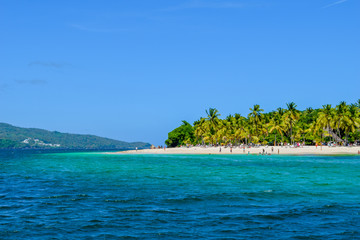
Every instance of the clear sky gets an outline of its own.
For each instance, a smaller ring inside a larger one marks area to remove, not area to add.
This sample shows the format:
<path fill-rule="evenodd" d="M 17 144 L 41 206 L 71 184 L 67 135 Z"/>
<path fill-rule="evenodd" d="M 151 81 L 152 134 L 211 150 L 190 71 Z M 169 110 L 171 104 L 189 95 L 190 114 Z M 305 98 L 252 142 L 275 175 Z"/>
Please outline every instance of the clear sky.
<path fill-rule="evenodd" d="M 85 1 L 43 0 L 0 0 L 0 121 L 23 127 L 34 127 L 73 133 L 87 133 L 127 141 L 144 141 L 159 145 L 163 145 L 169 131 L 181 124 L 181 120 L 192 122 L 205 115 L 205 108 L 216 107 L 224 117 L 232 112 L 247 115 L 252 105 L 259 104 L 267 112 L 294 100 L 300 110 L 309 107 L 317 108 L 328 103 L 335 105 L 342 100 L 352 103 L 360 98 L 360 0 L 157 0 L 89 0 Z"/>

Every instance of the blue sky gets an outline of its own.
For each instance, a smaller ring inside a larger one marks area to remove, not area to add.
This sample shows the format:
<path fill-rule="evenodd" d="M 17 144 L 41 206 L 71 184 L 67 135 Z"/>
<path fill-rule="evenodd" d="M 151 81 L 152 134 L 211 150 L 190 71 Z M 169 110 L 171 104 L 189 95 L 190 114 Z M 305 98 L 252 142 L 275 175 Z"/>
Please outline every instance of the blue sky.
<path fill-rule="evenodd" d="M 247 115 L 252 105 L 259 104 L 267 112 L 294 100 L 300 110 L 310 106 L 316 108 L 328 103 L 335 105 L 343 100 L 351 103 L 360 98 L 360 1 L 354 0 L 228 0 L 132 0 L 52 1 L 36 0 L 32 1 L 0 0 L 0 121 L 23 127 L 35 127 L 73 133 L 87 133 L 127 141 L 144 141 L 160 145 L 164 144 L 168 132 L 186 120 L 192 122 L 205 115 L 205 109 L 212 107 L 218 108 L 223 117 L 231 113 Z"/>

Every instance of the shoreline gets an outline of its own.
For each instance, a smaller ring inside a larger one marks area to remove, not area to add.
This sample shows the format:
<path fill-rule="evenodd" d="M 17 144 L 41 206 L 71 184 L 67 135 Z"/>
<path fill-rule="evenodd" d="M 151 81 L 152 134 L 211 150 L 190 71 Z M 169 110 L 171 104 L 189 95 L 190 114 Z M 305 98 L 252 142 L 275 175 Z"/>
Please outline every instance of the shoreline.
<path fill-rule="evenodd" d="M 198 154 L 207 155 L 232 155 L 258 155 L 262 153 L 267 153 L 264 155 L 295 155 L 299 156 L 304 155 L 359 155 L 360 150 L 360 146 L 352 147 L 342 147 L 314 146 L 307 146 L 294 148 L 277 146 L 276 147 L 270 146 L 257 147 L 245 148 L 245 149 L 237 147 L 232 148 L 232 153 L 229 147 L 226 148 L 222 146 L 220 151 L 220 147 L 183 147 L 179 148 L 153 149 L 131 150 L 127 151 L 115 152 L 110 152 L 106 154 L 174 154 L 190 154 L 194 155 Z"/>

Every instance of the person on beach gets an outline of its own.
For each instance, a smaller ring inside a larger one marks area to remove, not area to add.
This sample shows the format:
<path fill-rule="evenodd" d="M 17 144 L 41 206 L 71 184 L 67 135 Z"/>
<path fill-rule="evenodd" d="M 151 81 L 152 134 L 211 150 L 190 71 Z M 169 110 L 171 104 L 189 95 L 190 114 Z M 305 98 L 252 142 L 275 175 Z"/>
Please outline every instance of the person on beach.
<path fill-rule="evenodd" d="M 278 150 L 278 155 L 279 153 L 279 148 Z"/>
<path fill-rule="evenodd" d="M 271 151 L 274 152 L 274 148 L 272 146 Z"/>
<path fill-rule="evenodd" d="M 221 152 L 221 148 L 220 146 L 219 152 Z"/>
<path fill-rule="evenodd" d="M 230 153 L 232 153 L 232 147 L 230 147 Z"/>
<path fill-rule="evenodd" d="M 136 148 L 136 152 L 137 152 L 138 148 L 137 146 Z"/>

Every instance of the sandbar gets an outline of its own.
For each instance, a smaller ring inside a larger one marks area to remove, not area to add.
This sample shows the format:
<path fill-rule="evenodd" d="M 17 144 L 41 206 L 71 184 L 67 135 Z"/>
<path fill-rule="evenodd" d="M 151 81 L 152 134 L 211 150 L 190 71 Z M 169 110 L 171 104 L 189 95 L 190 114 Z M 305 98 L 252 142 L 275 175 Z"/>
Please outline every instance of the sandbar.
<path fill-rule="evenodd" d="M 360 155 L 360 146 L 344 147 L 346 146 L 327 147 L 329 146 L 305 146 L 301 147 L 277 146 L 272 146 L 248 147 L 244 149 L 237 147 L 233 147 L 231 152 L 230 147 L 185 147 L 153 149 L 146 149 L 115 152 L 109 154 L 243 154 L 257 154 L 262 153 L 274 155 L 280 154 L 289 155 Z"/>

